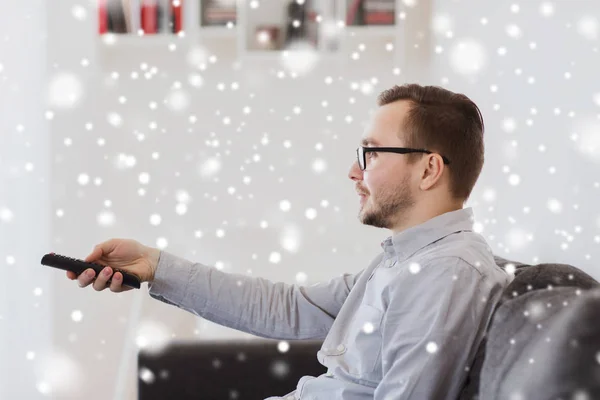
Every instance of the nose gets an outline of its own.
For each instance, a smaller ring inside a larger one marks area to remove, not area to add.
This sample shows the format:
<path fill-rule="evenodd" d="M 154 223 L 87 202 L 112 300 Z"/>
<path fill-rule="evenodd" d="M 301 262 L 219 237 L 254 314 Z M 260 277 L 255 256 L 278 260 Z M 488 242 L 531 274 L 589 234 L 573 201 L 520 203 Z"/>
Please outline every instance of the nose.
<path fill-rule="evenodd" d="M 348 174 L 349 178 L 354 181 L 358 181 L 363 179 L 363 172 L 360 168 L 358 164 L 358 161 L 354 161 L 350 167 Z"/>

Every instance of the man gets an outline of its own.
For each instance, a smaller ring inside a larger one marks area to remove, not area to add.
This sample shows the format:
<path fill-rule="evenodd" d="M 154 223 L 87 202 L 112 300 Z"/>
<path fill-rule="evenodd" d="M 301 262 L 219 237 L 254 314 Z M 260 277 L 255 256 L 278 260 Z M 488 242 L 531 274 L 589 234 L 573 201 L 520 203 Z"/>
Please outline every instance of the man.
<path fill-rule="evenodd" d="M 216 323 L 263 337 L 278 339 L 325 339 L 316 357 L 329 371 L 319 377 L 303 376 L 293 392 L 273 399 L 350 400 L 457 399 L 498 301 L 511 276 L 496 265 L 491 250 L 482 236 L 473 231 L 473 213 L 471 208 L 463 208 L 480 174 L 484 161 L 483 120 L 477 106 L 465 96 L 436 87 L 411 84 L 387 89 L 378 98 L 379 105 L 357 151 L 357 159 L 348 172 L 360 197 L 359 219 L 364 224 L 389 229 L 392 234 L 381 243 L 383 251 L 366 268 L 355 274 L 344 274 L 327 282 L 305 287 L 223 272 L 198 263 L 193 263 L 156 248 L 149 287 L 151 297 L 192 312 Z M 94 285 L 97 291 L 106 288 L 106 279 L 99 276 Z M 120 284 L 113 282 L 110 290 L 121 291 Z"/>

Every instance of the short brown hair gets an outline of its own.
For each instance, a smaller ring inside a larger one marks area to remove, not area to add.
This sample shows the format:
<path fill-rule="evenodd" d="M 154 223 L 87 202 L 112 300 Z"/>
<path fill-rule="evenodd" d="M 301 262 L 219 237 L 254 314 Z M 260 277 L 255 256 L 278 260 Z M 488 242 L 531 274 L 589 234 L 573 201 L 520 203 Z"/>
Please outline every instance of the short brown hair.
<path fill-rule="evenodd" d="M 463 94 L 453 92 L 437 86 L 423 86 L 416 84 L 408 84 L 400 86 L 396 85 L 382 92 L 377 99 L 379 107 L 400 100 L 409 100 L 410 108 L 401 130 L 405 132 L 405 147 L 424 149 L 430 150 L 446 157 L 450 160 L 450 165 L 447 165 L 450 179 L 450 193 L 456 199 L 467 200 L 481 172 L 484 162 L 484 124 L 482 115 L 477 105 Z M 424 153 L 411 153 L 406 155 L 409 163 L 414 163 L 423 157 Z"/>

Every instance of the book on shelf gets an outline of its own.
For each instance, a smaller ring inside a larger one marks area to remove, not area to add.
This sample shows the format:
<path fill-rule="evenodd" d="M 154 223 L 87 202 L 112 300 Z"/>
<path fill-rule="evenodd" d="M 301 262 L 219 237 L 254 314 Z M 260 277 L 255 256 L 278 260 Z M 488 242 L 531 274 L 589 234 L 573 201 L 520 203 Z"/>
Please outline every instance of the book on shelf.
<path fill-rule="evenodd" d="M 132 32 L 131 5 L 129 0 L 98 0 L 98 11 L 99 23 L 98 25 L 100 34 L 109 33 L 128 33 Z"/>
<path fill-rule="evenodd" d="M 184 0 L 174 0 L 170 2 L 170 20 L 169 22 L 170 32 L 176 34 L 183 31 L 183 6 Z"/>
<path fill-rule="evenodd" d="M 395 23 L 394 14 L 392 13 L 380 13 L 374 12 L 372 13 L 367 13 L 365 16 L 365 25 L 392 25 Z"/>
<path fill-rule="evenodd" d="M 157 0 L 142 0 L 140 8 L 140 14 L 141 28 L 145 34 L 154 34 L 158 33 L 159 29 L 160 17 L 159 19 L 160 8 Z"/>
<path fill-rule="evenodd" d="M 236 0 L 201 0 L 201 4 L 200 8 L 201 14 L 201 26 L 219 26 L 226 25 L 230 22 L 236 24 L 237 16 Z"/>
<path fill-rule="evenodd" d="M 346 25 L 350 26 L 375 25 L 393 25 L 395 22 L 395 0 L 350 0 L 347 12 Z"/>
<path fill-rule="evenodd" d="M 103 34 L 108 32 L 108 19 L 107 0 L 98 0 L 98 22 L 99 34 Z"/>
<path fill-rule="evenodd" d="M 98 30 L 99 34 L 111 33 L 133 33 L 139 29 L 146 35 L 161 33 L 178 33 L 183 30 L 183 13 L 182 9 L 184 0 L 97 0 L 98 10 Z M 132 16 L 136 14 L 139 15 L 139 26 L 135 26 Z"/>

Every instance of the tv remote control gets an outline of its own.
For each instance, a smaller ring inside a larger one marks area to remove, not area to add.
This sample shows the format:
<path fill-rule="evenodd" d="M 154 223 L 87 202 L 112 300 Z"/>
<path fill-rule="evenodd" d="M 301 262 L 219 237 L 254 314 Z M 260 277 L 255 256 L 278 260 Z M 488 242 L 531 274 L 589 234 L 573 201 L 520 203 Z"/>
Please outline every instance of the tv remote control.
<path fill-rule="evenodd" d="M 91 268 L 95 271 L 97 276 L 106 266 L 99 264 L 86 262 L 82 260 L 64 256 L 53 253 L 48 253 L 42 257 L 41 264 L 44 265 L 60 269 L 74 272 L 79 276 L 84 271 Z M 122 284 L 131 287 L 139 289 L 141 286 L 140 279 L 135 275 L 116 268 L 110 267 L 113 271 L 113 277 L 115 272 L 121 272 L 123 276 L 123 280 Z M 106 283 L 110 284 L 111 279 Z"/>

